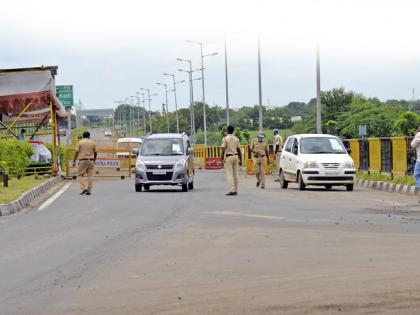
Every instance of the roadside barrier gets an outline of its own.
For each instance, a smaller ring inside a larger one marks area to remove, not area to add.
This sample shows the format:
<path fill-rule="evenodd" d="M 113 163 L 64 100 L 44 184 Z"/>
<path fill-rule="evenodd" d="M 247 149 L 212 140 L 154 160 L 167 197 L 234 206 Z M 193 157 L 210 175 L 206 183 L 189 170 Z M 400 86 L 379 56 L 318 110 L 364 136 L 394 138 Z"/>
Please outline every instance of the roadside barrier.
<path fill-rule="evenodd" d="M 95 178 L 117 178 L 124 179 L 132 176 L 132 171 L 135 167 L 136 159 L 136 155 L 132 154 L 132 149 L 130 145 L 122 149 L 117 149 L 117 143 L 115 139 L 111 139 L 109 140 L 95 141 L 97 149 L 98 156 L 95 164 L 94 175 Z M 75 142 L 66 148 L 66 158 L 67 162 L 66 169 L 66 177 L 73 178 L 77 175 L 77 165 L 73 168 L 74 146 Z"/>
<path fill-rule="evenodd" d="M 416 161 L 416 150 L 409 145 L 414 137 L 385 137 L 383 138 L 370 138 L 362 140 L 354 139 L 347 139 L 343 141 L 344 145 L 351 150 L 351 156 L 355 164 L 355 168 L 359 171 L 363 172 L 378 173 L 386 173 L 393 176 L 401 176 L 412 175 Z"/>

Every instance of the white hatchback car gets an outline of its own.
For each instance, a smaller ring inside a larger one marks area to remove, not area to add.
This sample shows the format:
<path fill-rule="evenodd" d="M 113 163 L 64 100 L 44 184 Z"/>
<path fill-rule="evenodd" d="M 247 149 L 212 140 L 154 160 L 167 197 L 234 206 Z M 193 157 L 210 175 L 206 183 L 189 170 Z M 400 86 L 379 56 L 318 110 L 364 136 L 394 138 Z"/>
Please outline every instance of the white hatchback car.
<path fill-rule="evenodd" d="M 280 157 L 280 184 L 282 188 L 287 188 L 289 182 L 297 182 L 300 190 L 304 190 L 307 185 L 312 185 L 325 186 L 328 190 L 333 186 L 345 186 L 349 192 L 353 190 L 356 171 L 351 157 L 339 138 L 331 135 L 315 134 L 299 134 L 288 137 Z"/>

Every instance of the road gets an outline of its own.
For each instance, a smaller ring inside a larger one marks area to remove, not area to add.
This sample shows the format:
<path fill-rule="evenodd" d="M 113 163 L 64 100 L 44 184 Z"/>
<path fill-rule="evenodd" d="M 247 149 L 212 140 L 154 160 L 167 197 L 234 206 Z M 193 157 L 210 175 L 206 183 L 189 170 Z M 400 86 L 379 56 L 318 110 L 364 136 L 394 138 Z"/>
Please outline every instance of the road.
<path fill-rule="evenodd" d="M 272 177 L 265 190 L 256 190 L 253 177 L 241 176 L 239 197 L 224 196 L 226 186 L 223 172 L 200 172 L 196 178 L 196 189 L 187 193 L 174 189 L 159 189 L 149 192 L 135 193 L 132 180 L 96 181 L 93 196 L 79 196 L 78 183 L 74 183 L 49 206 L 38 210 L 48 196 L 35 202 L 25 211 L 17 215 L 0 218 L 0 314 L 43 314 L 300 314 L 416 314 L 420 311 L 420 244 L 420 210 L 416 197 L 372 191 L 358 188 L 352 193 L 339 189 L 330 191 L 318 190 L 299 191 L 293 186 L 287 190 L 280 190 Z"/>

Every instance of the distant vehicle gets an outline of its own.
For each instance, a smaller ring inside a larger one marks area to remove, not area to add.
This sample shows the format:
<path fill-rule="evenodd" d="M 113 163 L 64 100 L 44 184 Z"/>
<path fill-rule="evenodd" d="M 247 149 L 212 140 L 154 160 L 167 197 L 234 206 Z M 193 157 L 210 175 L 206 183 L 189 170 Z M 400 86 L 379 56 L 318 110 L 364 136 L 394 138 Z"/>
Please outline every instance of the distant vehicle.
<path fill-rule="evenodd" d="M 135 161 L 142 145 L 143 141 L 141 138 L 119 138 L 117 141 L 117 157 L 122 158 L 129 158 L 131 152 L 131 158 Z"/>
<path fill-rule="evenodd" d="M 65 128 L 60 128 L 59 131 L 59 135 L 62 136 L 66 136 L 67 132 L 67 129 Z"/>
<path fill-rule="evenodd" d="M 190 144 L 189 137 L 185 134 L 153 134 L 145 138 L 139 155 L 136 162 L 135 181 L 135 188 L 136 192 L 141 192 L 143 188 L 148 191 L 152 185 L 164 185 L 181 186 L 184 192 L 194 188 L 194 176 L 193 149 Z"/>
<path fill-rule="evenodd" d="M 106 137 L 111 137 L 112 135 L 112 134 L 111 130 L 105 130 L 104 135 Z"/>
<path fill-rule="evenodd" d="M 352 159 L 339 138 L 331 135 L 309 134 L 299 134 L 288 137 L 280 157 L 280 184 L 282 188 L 287 188 L 289 182 L 297 182 L 300 190 L 304 190 L 307 185 L 313 185 L 324 186 L 327 190 L 334 186 L 346 186 L 348 191 L 353 191 L 356 170 Z"/>

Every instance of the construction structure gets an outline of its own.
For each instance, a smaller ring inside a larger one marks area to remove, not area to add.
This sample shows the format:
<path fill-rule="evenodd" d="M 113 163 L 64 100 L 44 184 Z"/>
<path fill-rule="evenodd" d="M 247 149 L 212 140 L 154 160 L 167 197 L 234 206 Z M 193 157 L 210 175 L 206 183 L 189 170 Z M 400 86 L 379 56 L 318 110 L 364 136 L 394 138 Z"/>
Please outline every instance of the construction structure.
<path fill-rule="evenodd" d="M 23 128 L 28 132 L 29 140 L 33 140 L 35 136 L 41 128 L 48 128 L 51 132 L 52 154 L 52 164 L 53 174 L 57 174 L 58 170 L 58 158 L 57 145 L 59 145 L 59 127 L 58 120 L 67 117 L 69 114 L 59 100 L 56 94 L 55 77 L 57 73 L 58 66 L 42 66 L 41 67 L 10 69 L 0 69 L 0 138 L 18 138 L 18 131 Z"/>

